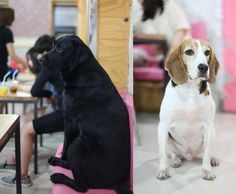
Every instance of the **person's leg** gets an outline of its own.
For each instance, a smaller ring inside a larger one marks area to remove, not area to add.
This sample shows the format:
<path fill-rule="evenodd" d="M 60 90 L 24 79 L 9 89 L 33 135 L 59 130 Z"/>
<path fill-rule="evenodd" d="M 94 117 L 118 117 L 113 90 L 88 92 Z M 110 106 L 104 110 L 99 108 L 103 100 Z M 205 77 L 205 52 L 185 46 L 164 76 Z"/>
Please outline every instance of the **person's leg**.
<path fill-rule="evenodd" d="M 21 128 L 24 130 L 21 130 L 21 176 L 24 177 L 28 176 L 28 171 L 31 158 L 33 149 L 33 141 L 35 133 L 35 131 L 32 122 L 27 122 L 24 127 Z M 7 164 L 15 164 L 15 154 L 14 152 L 7 160 Z"/>
<path fill-rule="evenodd" d="M 27 123 L 30 121 L 32 121 L 34 118 L 34 112 L 35 111 L 31 110 L 29 112 L 28 111 L 24 117 L 24 122 Z M 43 108 L 38 108 L 38 114 L 37 112 L 38 116 L 39 117 L 40 117 L 44 115 L 45 115 L 46 109 L 46 107 L 41 107 Z"/>

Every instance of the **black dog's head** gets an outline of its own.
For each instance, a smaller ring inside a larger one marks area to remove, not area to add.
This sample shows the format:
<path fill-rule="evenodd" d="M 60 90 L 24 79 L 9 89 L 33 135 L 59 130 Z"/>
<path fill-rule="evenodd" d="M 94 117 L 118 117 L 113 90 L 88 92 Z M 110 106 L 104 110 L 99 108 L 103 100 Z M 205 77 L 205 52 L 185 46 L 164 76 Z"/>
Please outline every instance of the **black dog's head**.
<path fill-rule="evenodd" d="M 82 40 L 76 36 L 72 35 L 68 35 L 70 36 L 65 36 L 60 38 L 55 41 L 54 40 L 53 48 L 46 54 L 42 57 L 40 59 L 40 63 L 47 68 L 56 69 L 62 72 L 62 74 L 67 74 L 71 72 L 77 67 L 81 65 L 91 56 L 88 51 L 89 51 L 88 47 L 84 44 Z"/>

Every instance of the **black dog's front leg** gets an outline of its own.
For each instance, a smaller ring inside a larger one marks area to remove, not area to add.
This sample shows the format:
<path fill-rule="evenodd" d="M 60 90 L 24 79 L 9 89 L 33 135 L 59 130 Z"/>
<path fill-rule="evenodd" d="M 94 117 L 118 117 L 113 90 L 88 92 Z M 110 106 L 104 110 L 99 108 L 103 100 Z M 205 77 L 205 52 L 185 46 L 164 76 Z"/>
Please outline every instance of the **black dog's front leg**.
<path fill-rule="evenodd" d="M 77 131 L 72 129 L 68 129 L 70 130 L 65 130 L 64 142 L 63 146 L 62 157 L 61 157 L 62 159 L 67 161 L 67 155 L 69 147 L 71 144 L 77 137 L 79 134 L 77 129 Z"/>

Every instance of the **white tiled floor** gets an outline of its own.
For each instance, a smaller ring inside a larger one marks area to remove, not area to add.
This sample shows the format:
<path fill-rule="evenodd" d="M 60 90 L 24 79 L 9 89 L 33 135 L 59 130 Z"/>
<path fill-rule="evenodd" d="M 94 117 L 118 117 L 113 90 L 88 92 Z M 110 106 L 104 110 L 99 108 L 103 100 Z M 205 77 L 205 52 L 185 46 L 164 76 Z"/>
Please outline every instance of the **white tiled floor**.
<path fill-rule="evenodd" d="M 158 170 L 158 166 L 159 162 L 158 158 L 157 137 L 156 133 L 158 121 L 158 114 L 139 113 L 137 117 L 138 126 L 140 133 L 142 144 L 134 147 L 134 193 L 137 194 L 214 194 L 236 194 L 236 114 L 228 114 L 218 113 L 215 118 L 216 134 L 216 138 L 213 149 L 215 155 L 220 161 L 220 166 L 213 169 L 217 177 L 214 181 L 206 181 L 202 179 L 201 164 L 201 160 L 197 159 L 185 162 L 181 167 L 176 169 L 170 168 L 170 172 L 171 178 L 165 181 L 159 181 L 156 177 Z"/>

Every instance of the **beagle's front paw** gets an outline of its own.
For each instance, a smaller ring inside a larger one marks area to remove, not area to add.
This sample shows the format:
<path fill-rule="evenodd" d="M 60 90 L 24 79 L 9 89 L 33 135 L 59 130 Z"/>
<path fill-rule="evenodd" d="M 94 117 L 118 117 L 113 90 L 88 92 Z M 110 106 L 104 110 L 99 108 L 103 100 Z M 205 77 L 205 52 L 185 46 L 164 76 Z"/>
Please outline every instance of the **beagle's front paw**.
<path fill-rule="evenodd" d="M 183 161 L 179 158 L 177 158 L 171 162 L 173 163 L 171 164 L 173 168 L 179 168 L 182 164 Z"/>
<path fill-rule="evenodd" d="M 158 173 L 157 178 L 157 179 L 161 180 L 165 180 L 169 178 L 170 178 L 170 176 L 168 170 L 169 169 L 165 170 L 162 170 Z"/>
<path fill-rule="evenodd" d="M 203 170 L 203 179 L 213 181 L 216 177 L 212 171 L 207 170 Z"/>

